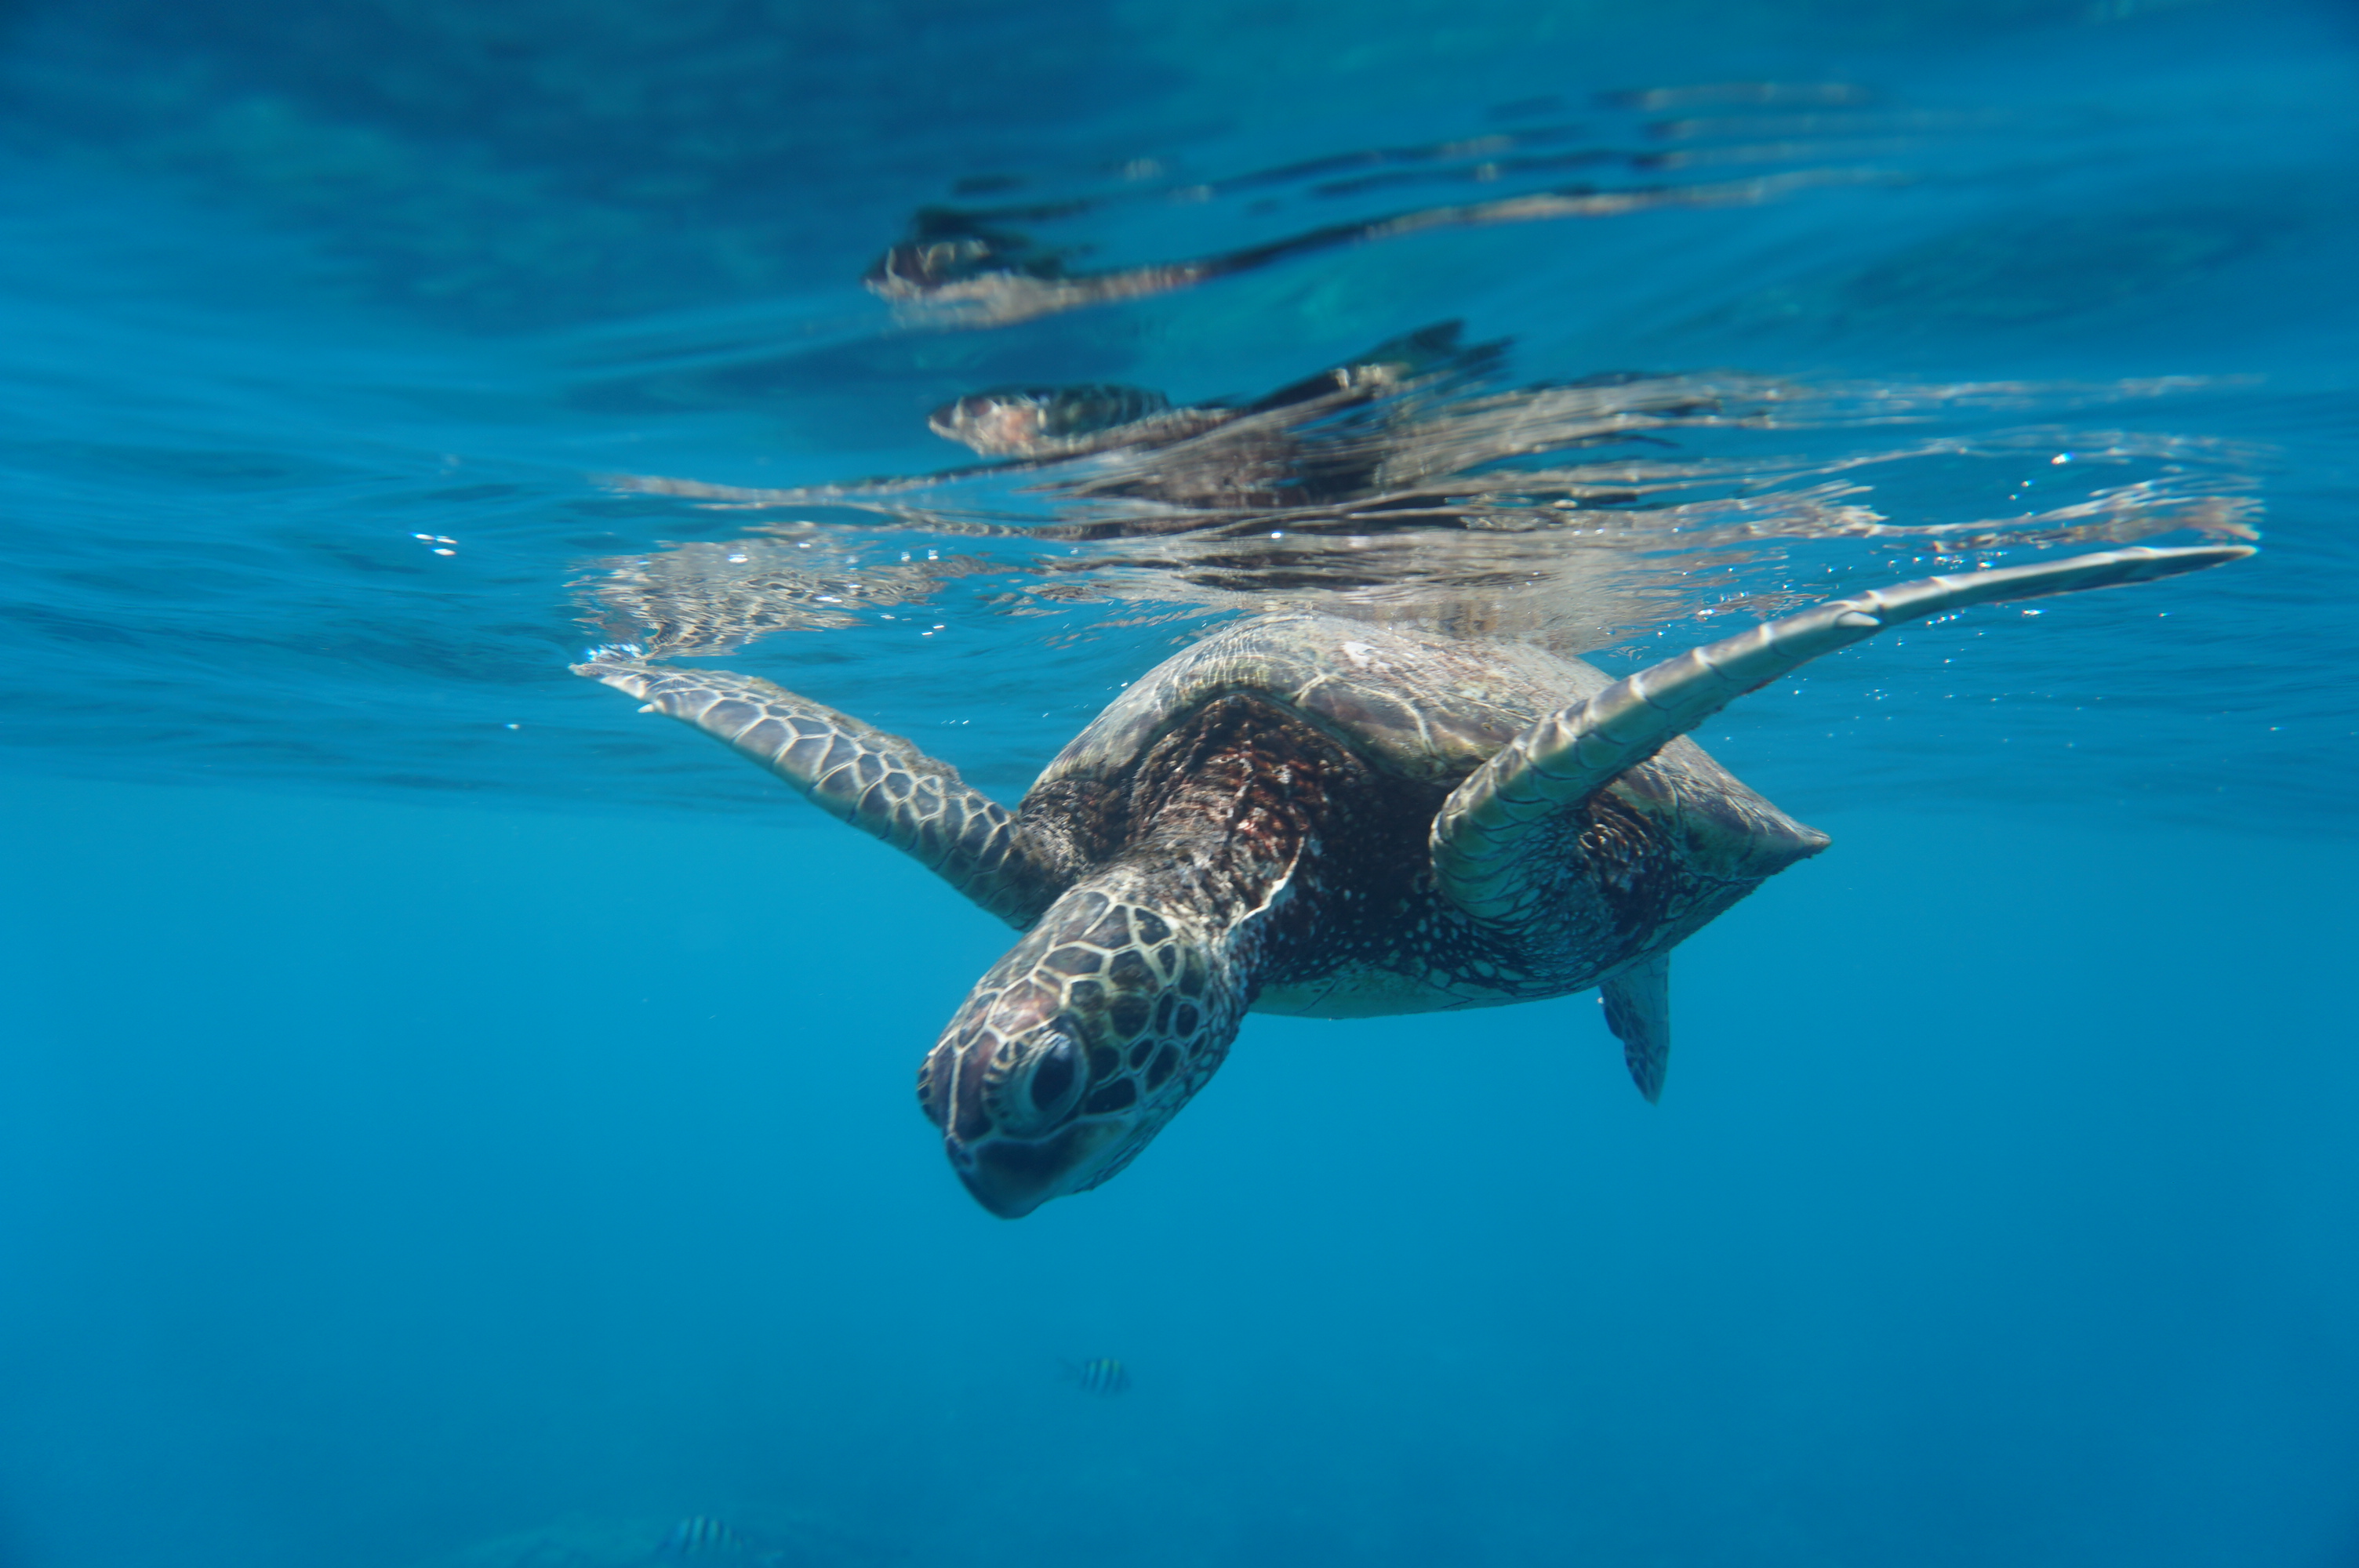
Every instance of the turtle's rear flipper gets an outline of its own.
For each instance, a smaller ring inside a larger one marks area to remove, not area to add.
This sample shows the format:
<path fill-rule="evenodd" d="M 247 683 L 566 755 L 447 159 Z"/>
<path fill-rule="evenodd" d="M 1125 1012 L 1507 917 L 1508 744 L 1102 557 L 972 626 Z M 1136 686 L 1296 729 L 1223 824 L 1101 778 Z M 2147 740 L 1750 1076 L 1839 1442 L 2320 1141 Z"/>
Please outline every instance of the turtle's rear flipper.
<path fill-rule="evenodd" d="M 1658 952 L 1605 980 L 1601 986 L 1601 999 L 1608 1026 L 1624 1044 L 1625 1064 L 1639 1091 L 1650 1104 L 1659 1100 L 1667 1068 L 1669 1045 L 1669 1007 L 1668 987 L 1668 952 Z"/>
<path fill-rule="evenodd" d="M 1981 603 L 2026 599 L 2143 581 L 2217 566 L 2255 553 L 2245 546 L 2167 549 L 2139 546 L 2022 567 L 1923 579 L 1814 607 L 1658 664 L 1537 722 L 1462 782 L 1434 819 L 1430 848 L 1438 885 L 1451 899 L 1478 919 L 1511 924 L 1532 917 L 1534 878 L 1554 869 L 1529 866 L 1527 851 L 1546 839 L 1534 831 L 1560 813 L 1571 809 L 1736 698 L 1823 654 L 1908 621 Z"/>
<path fill-rule="evenodd" d="M 824 811 L 912 855 L 978 904 L 1020 927 L 1028 925 L 1071 879 L 1055 847 L 1028 832 L 1015 815 L 962 782 L 955 767 L 924 754 L 915 744 L 762 679 L 720 671 L 670 669 L 622 660 L 597 659 L 571 669 L 644 701 L 643 711 L 661 712 L 700 729 L 768 769 Z"/>

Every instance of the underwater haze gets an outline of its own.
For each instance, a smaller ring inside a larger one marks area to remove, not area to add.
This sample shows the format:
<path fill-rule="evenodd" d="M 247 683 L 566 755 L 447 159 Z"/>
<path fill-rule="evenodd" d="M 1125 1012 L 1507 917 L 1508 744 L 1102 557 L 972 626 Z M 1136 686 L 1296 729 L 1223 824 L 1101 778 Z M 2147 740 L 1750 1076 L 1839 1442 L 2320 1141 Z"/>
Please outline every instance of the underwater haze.
<path fill-rule="evenodd" d="M 1161 6 L 1136 0 L 5 0 L 0 16 L 0 1568 L 1005 1568 L 1598 1563 L 1636 1568 L 2359 1568 L 2359 16 L 2339 0 L 1401 0 Z M 1777 877 L 1680 947 L 1669 1088 L 1642 1100 L 1593 997 L 1348 1022 L 1253 1015 L 1216 1078 L 1118 1178 L 1010 1223 L 968 1196 L 912 1097 L 919 1062 L 1013 935 L 996 917 L 723 748 L 570 671 L 592 657 L 757 675 L 912 740 L 1006 806 L 1096 712 L 1163 658 L 1258 610 L 1312 610 L 1426 637 L 1529 643 L 1622 676 L 1771 616 L 1902 580 L 2137 546 L 2255 547 L 2185 578 L 1940 616 L 1828 656 L 1715 714 L 1693 738 L 1833 847 Z"/>

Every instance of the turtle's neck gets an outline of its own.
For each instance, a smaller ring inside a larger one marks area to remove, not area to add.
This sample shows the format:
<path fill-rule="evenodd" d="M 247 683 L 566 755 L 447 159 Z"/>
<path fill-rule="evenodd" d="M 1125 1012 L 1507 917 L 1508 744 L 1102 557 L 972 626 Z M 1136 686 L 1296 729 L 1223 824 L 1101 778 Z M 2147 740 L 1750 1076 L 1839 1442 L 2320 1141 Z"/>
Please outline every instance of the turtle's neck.
<path fill-rule="evenodd" d="M 1167 909 L 1216 938 L 1228 961 L 1244 968 L 1247 999 L 1266 974 L 1292 968 L 1333 935 L 1336 895 L 1356 881 L 1351 862 L 1386 813 L 1381 782 L 1364 761 L 1300 718 L 1254 696 L 1234 696 L 1214 700 L 1148 750 L 1132 776 L 1127 792 L 1129 843 L 1087 881 L 1147 906 Z"/>
<path fill-rule="evenodd" d="M 1263 698 L 1240 696 L 1212 701 L 1148 749 L 1133 773 L 1099 799 L 1094 830 L 1120 846 L 1070 885 L 970 994 L 920 1072 L 920 1097 L 963 1181 L 992 1211 L 1012 1217 L 1117 1172 L 1213 1074 L 1261 989 L 1317 971 L 1365 934 L 1366 914 L 1397 919 L 1394 900 L 1368 896 L 1410 851 L 1422 854 L 1415 801 L 1314 727 Z"/>

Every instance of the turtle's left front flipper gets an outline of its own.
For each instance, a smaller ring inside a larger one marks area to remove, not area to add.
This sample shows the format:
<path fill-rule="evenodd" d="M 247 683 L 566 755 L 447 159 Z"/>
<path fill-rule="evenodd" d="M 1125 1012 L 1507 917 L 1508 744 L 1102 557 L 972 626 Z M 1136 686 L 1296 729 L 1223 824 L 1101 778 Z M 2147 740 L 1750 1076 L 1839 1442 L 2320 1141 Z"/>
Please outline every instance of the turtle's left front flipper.
<path fill-rule="evenodd" d="M 1436 815 L 1430 838 L 1432 868 L 1440 891 L 1476 919 L 1511 925 L 1526 918 L 1544 869 L 1526 864 L 1538 829 L 1558 814 L 1574 808 L 1734 699 L 1818 657 L 1908 621 L 1964 607 L 2135 583 L 2210 568 L 2254 554 L 2246 546 L 2167 549 L 2140 546 L 2023 567 L 1922 579 L 1817 606 L 1651 666 L 1537 722 L 1465 779 Z"/>
<path fill-rule="evenodd" d="M 1021 818 L 962 782 L 954 766 L 924 754 L 915 744 L 757 677 L 709 670 L 682 670 L 603 658 L 571 666 L 573 671 L 643 700 L 643 711 L 662 712 L 707 732 L 770 771 L 828 813 L 901 849 L 940 874 L 974 903 L 1020 928 L 1027 926 L 1071 881 L 1072 870 L 1063 846 L 1028 828 Z"/>

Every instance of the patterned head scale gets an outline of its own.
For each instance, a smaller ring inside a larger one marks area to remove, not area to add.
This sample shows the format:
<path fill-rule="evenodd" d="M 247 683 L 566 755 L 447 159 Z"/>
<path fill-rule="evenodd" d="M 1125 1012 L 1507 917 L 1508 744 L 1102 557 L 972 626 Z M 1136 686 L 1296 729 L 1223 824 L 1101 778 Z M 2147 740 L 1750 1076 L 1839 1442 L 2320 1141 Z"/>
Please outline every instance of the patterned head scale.
<path fill-rule="evenodd" d="M 1002 1217 L 1021 1217 L 1050 1199 L 1093 1187 L 1121 1171 L 1210 1077 L 1224 1056 L 1245 1011 L 1228 964 L 1204 934 L 1146 904 L 1093 889 L 1069 892 L 975 988 L 920 1069 L 918 1095 L 925 1113 L 941 1131 L 952 1166 L 979 1203 Z"/>

